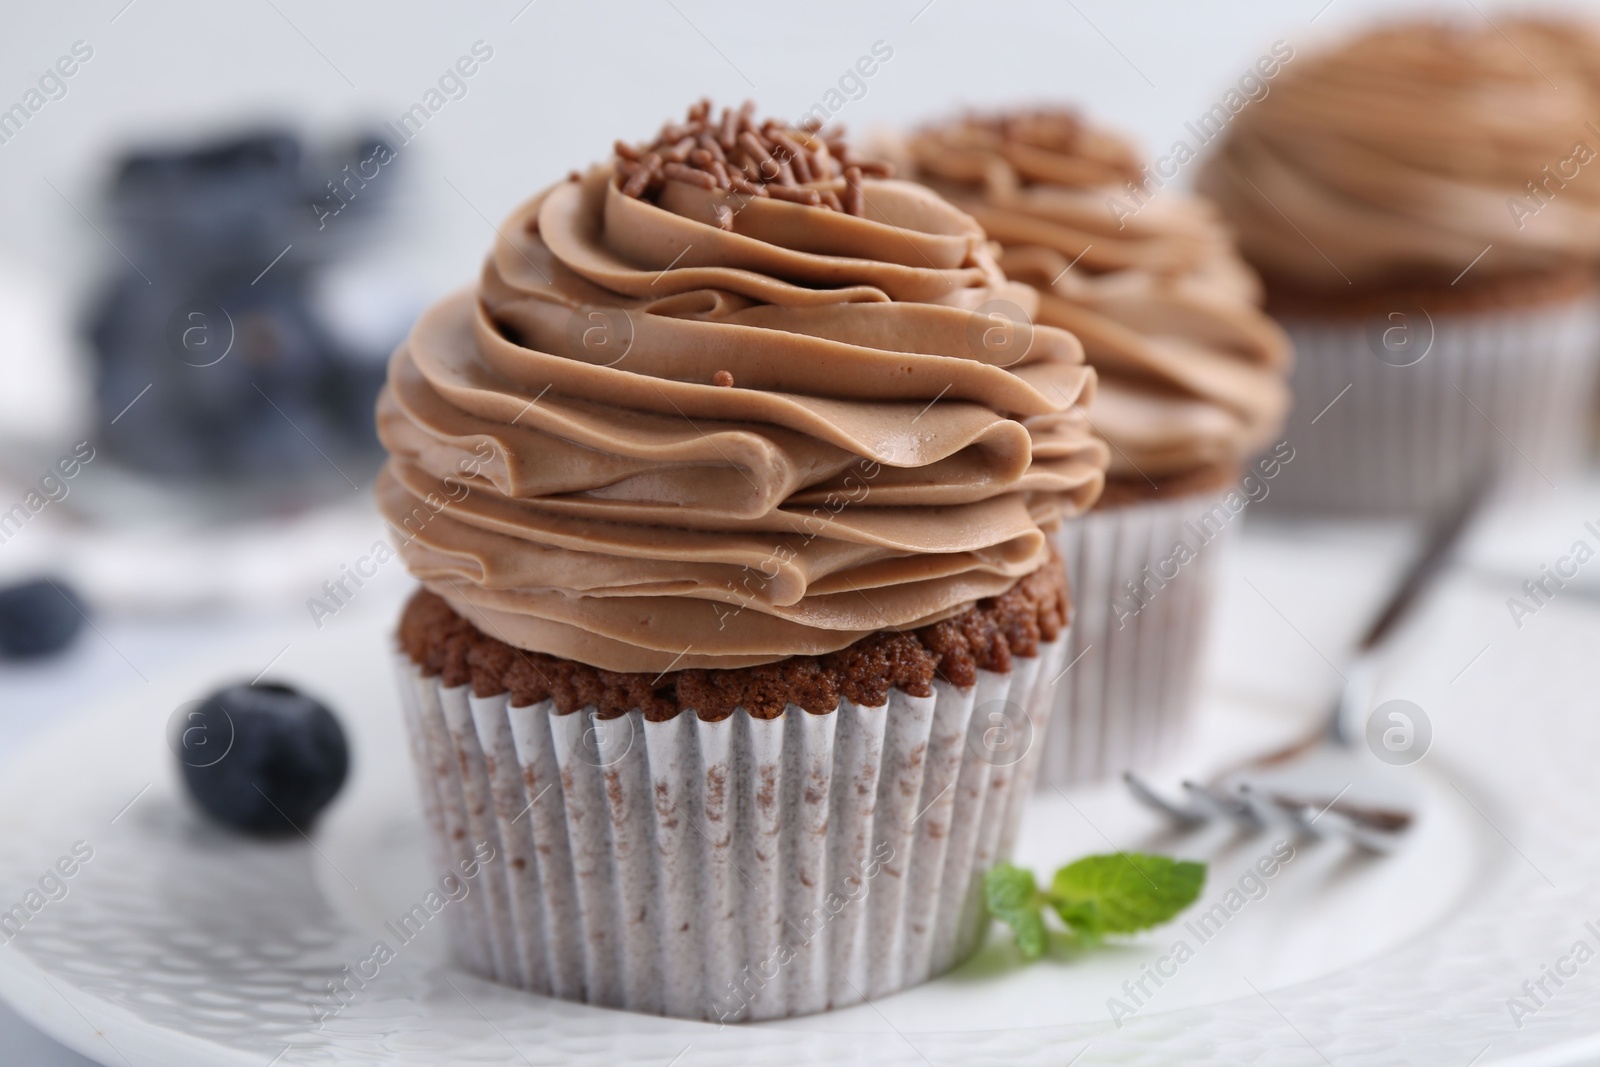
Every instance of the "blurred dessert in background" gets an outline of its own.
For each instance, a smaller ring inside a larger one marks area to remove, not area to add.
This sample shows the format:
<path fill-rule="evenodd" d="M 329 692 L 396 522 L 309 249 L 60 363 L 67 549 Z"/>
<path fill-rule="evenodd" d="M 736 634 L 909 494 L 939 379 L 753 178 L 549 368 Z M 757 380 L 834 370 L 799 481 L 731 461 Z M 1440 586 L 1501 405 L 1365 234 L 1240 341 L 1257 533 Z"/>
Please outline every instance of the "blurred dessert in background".
<path fill-rule="evenodd" d="M 68 324 L 73 303 L 62 280 L 0 263 L 0 290 L 17 393 L 0 418 L 0 584 L 45 576 L 82 590 L 86 604 L 109 611 L 169 612 L 301 602 L 382 531 L 365 492 L 383 457 L 370 417 L 389 357 L 423 301 L 422 262 L 413 233 L 403 249 L 392 241 L 398 201 L 416 222 L 409 185 L 388 143 L 370 136 L 336 139 L 313 150 L 287 129 L 254 127 L 191 147 L 133 148 L 115 157 L 105 203 L 83 217 L 91 248 L 104 254 L 87 273 L 106 272 L 80 316 L 87 350 L 79 361 Z"/>
<path fill-rule="evenodd" d="M 387 349 L 360 352 L 341 340 L 318 306 L 319 275 L 353 252 L 389 206 L 394 182 L 377 169 L 394 155 L 382 141 L 360 138 L 320 154 L 306 154 L 298 137 L 282 130 L 260 130 L 195 147 L 134 149 L 121 159 L 107 197 L 117 245 L 126 255 L 88 317 L 95 357 L 98 435 L 108 459 L 166 482 L 230 483 L 293 489 L 328 480 L 349 489 L 330 462 L 357 478 L 370 477 L 380 455 L 369 414 L 382 380 Z"/>
<path fill-rule="evenodd" d="M 1285 68 L 1268 95 L 1239 113 L 1198 182 L 1237 230 L 1242 251 L 1265 278 L 1269 309 L 1287 326 L 1299 356 L 1292 381 L 1298 409 L 1289 434 L 1298 456 L 1270 503 L 1304 510 L 1403 513 L 1437 508 L 1482 477 L 1549 485 L 1581 460 L 1587 439 L 1600 342 L 1595 266 L 1600 250 L 1600 39 L 1578 22 L 1510 17 L 1493 26 L 1464 15 L 1461 22 L 1421 21 L 1383 26 Z"/>
<path fill-rule="evenodd" d="M 1106 490 L 1091 513 L 1063 525 L 1061 540 L 1077 608 L 1070 634 L 1069 671 L 1057 686 L 1057 717 L 1046 742 L 1043 777 L 1050 784 L 1089 779 L 1143 765 L 1171 749 L 1196 699 L 1200 649 L 1208 619 L 1218 541 L 1230 538 L 1246 502 L 1267 497 L 1293 448 L 1276 446 L 1287 406 L 1288 345 L 1281 331 L 1259 310 L 1260 288 L 1209 203 L 1171 190 L 1128 199 L 1128 190 L 1145 188 L 1143 161 L 1127 142 L 1061 108 L 970 116 L 921 129 L 900 146 L 910 172 L 974 216 L 1003 248 L 999 263 L 1008 276 L 1040 291 L 1037 322 L 1078 335 L 1100 387 L 1086 415 L 1111 448 Z M 1138 205 L 1132 212 L 1108 212 L 1111 200 Z"/>

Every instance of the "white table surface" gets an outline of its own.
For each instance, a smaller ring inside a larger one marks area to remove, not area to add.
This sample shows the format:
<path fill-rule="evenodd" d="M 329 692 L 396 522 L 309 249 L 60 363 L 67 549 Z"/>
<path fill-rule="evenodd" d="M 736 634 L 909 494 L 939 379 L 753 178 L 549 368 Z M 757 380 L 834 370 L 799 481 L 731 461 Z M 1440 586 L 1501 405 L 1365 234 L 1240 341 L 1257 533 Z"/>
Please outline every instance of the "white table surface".
<path fill-rule="evenodd" d="M 1225 686 L 1246 678 L 1256 692 L 1279 685 L 1303 702 L 1309 683 L 1334 692 L 1338 678 L 1324 656 L 1337 660 L 1351 644 L 1363 618 L 1409 552 L 1415 535 L 1403 525 L 1350 523 L 1309 526 L 1254 521 L 1227 561 L 1210 667 L 1213 684 Z M 302 604 L 285 604 L 263 610 L 158 619 L 100 615 L 69 652 L 48 664 L 24 668 L 0 666 L 0 763 L 13 753 L 46 721 L 112 700 L 145 678 L 168 674 L 227 649 L 257 649 L 264 668 L 288 643 L 318 638 Z M 1510 591 L 1580 536 L 1585 517 L 1600 517 L 1600 481 L 1580 485 L 1492 514 L 1469 543 L 1463 562 Z M 29 1067 L 86 1067 L 91 1061 L 54 1043 L 0 1004 L 0 1060 Z M 1298 621 L 1284 624 L 1283 643 L 1269 650 L 1243 648 L 1231 634 L 1243 633 L 1262 604 L 1249 585 L 1270 593 L 1274 605 Z M 1345 577 L 1342 603 L 1296 604 L 1297 589 L 1305 589 L 1304 547 L 1316 542 L 1320 568 L 1337 567 Z M 393 617 L 410 584 L 398 567 L 389 569 L 346 609 L 353 615 Z M 1573 602 L 1587 603 L 1591 597 L 1575 589 Z"/>
<path fill-rule="evenodd" d="M 44 665 L 28 667 L 0 666 L 0 764 L 10 757 L 38 727 L 60 715 L 70 715 L 117 697 L 119 693 L 144 684 L 139 676 L 156 677 L 183 669 L 184 663 L 201 662 L 223 648 L 260 647 L 263 668 L 289 641 L 315 639 L 316 633 L 303 606 L 287 605 L 278 609 L 252 613 L 238 612 L 172 619 L 95 618 L 96 630 L 85 629 L 68 653 Z M 0 1063 L 7 1067 L 90 1067 L 91 1061 L 44 1036 L 0 1002 Z M 397 566 L 393 574 L 383 576 L 383 585 L 370 585 L 348 611 L 394 616 L 409 584 Z"/>

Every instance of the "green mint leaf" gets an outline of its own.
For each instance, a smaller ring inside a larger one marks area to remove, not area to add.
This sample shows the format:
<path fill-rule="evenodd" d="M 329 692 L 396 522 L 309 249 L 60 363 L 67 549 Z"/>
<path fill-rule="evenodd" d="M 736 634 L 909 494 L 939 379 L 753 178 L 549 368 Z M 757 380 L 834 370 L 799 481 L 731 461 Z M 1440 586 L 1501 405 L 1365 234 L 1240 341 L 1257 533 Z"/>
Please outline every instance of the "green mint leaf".
<path fill-rule="evenodd" d="M 1059 899 L 1051 892 L 1049 902 L 1061 919 L 1078 938 L 1089 948 L 1099 944 L 1105 930 L 1098 903 L 1093 900 L 1071 902 Z"/>
<path fill-rule="evenodd" d="M 1046 930 L 1042 915 L 1043 895 L 1039 892 L 1032 871 L 1002 862 L 986 872 L 984 879 L 985 902 L 990 915 L 1011 927 L 1017 944 L 1024 957 L 1031 960 L 1039 958 L 1046 948 Z"/>
<path fill-rule="evenodd" d="M 1057 871 L 1047 894 L 1050 905 L 1073 930 L 1092 942 L 1103 934 L 1133 933 L 1168 921 L 1196 900 L 1204 885 L 1206 865 L 1138 852 L 1088 856 Z"/>
<path fill-rule="evenodd" d="M 984 877 L 985 900 L 991 912 L 998 917 L 1003 914 L 1022 909 L 1036 910 L 1040 904 L 1038 891 L 1034 876 L 1030 870 L 1018 867 L 1008 862 L 1002 862 L 989 870 Z"/>
<path fill-rule="evenodd" d="M 1036 960 L 1042 956 L 1047 946 L 1047 933 L 1042 914 L 1039 910 L 1016 913 L 1006 919 L 1013 931 L 1018 948 L 1027 960 Z"/>

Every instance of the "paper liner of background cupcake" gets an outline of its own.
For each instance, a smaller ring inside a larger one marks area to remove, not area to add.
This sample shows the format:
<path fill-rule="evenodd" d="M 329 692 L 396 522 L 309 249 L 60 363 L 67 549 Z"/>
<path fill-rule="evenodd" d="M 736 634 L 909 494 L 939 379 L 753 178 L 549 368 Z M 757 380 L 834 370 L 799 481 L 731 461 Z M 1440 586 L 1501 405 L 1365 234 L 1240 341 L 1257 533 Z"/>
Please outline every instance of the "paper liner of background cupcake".
<path fill-rule="evenodd" d="M 1600 295 L 1586 271 L 1559 278 L 1516 279 L 1483 308 L 1474 308 L 1449 291 L 1368 298 L 1362 306 L 1310 314 L 1291 305 L 1278 313 L 1299 355 L 1291 379 L 1298 406 L 1294 421 L 1295 469 L 1274 494 L 1269 510 L 1389 515 L 1431 513 L 1449 505 L 1476 482 L 1487 479 L 1511 492 L 1554 487 L 1581 465 L 1592 435 L 1596 381 L 1600 373 Z"/>
<path fill-rule="evenodd" d="M 1098 508 L 1064 526 L 1059 540 L 1072 585 L 1074 613 L 1063 672 L 1055 682 L 1053 723 L 1043 740 L 1041 787 L 1053 789 L 1147 767 L 1170 753 L 1183 739 L 1196 699 L 1205 632 L 1210 623 L 1217 569 L 1240 525 L 1246 499 L 1241 490 L 1228 489 L 1148 502 Z"/>

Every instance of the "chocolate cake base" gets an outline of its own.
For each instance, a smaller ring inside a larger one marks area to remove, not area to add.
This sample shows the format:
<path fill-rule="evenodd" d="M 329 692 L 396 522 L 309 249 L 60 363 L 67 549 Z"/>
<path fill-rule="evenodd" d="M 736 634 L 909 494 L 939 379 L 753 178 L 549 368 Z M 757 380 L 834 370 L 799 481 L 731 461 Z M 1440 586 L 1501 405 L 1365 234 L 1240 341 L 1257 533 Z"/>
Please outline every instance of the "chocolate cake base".
<path fill-rule="evenodd" d="M 1143 478 L 1107 478 L 1104 490 L 1092 509 L 1097 511 L 1203 494 L 1208 496 L 1236 486 L 1241 476 L 1241 469 L 1236 463 L 1210 465 L 1177 476 L 1161 478 L 1154 483 Z"/>
<path fill-rule="evenodd" d="M 562 715 L 592 707 L 601 718 L 615 718 L 638 707 L 648 721 L 665 721 L 691 708 L 704 721 L 721 721 L 741 706 L 756 719 L 776 719 L 790 703 L 818 715 L 834 711 L 842 697 L 862 706 L 882 706 L 892 688 L 920 698 L 931 695 L 936 677 L 963 688 L 976 684 L 978 671 L 1011 672 L 1013 657 L 1036 657 L 1040 644 L 1054 641 L 1070 619 L 1067 580 L 1060 558 L 1053 551 L 1050 561 L 999 596 L 984 599 L 957 616 L 911 631 L 880 631 L 832 654 L 792 657 L 769 664 L 729 669 L 692 669 L 663 674 L 610 672 L 568 659 L 520 649 L 481 632 L 439 597 L 423 588 L 408 601 L 399 626 L 399 646 L 426 677 L 440 677 L 446 688 L 470 683 L 474 694 L 482 699 L 510 692 L 512 706 L 521 707 L 551 699 Z"/>
<path fill-rule="evenodd" d="M 1593 292 L 1598 284 L 1595 271 L 1586 265 L 1575 264 L 1565 268 L 1497 275 L 1481 272 L 1476 276 L 1468 272 L 1454 282 L 1398 273 L 1383 283 L 1367 283 L 1313 291 L 1265 274 L 1266 311 L 1277 318 L 1340 319 L 1382 317 L 1419 306 L 1431 313 L 1458 313 L 1517 310 L 1564 304 Z"/>

